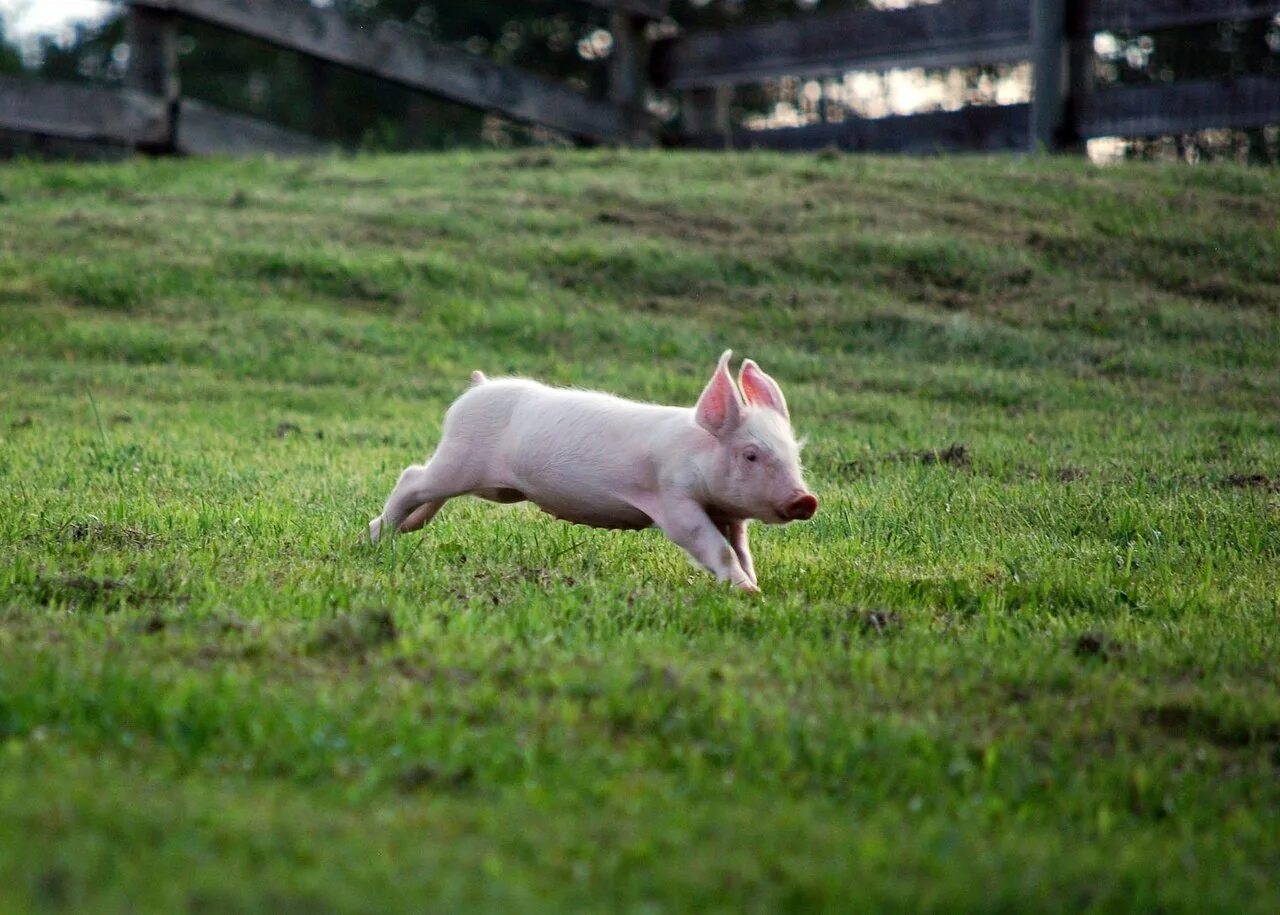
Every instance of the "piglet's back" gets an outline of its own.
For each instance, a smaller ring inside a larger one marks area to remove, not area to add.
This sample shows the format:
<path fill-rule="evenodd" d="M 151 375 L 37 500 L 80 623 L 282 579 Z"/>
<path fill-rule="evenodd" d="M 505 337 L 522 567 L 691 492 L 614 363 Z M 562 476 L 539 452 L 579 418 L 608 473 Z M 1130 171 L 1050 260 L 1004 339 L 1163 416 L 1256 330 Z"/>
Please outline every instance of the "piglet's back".
<path fill-rule="evenodd" d="M 633 475 L 646 460 L 664 451 L 672 439 L 688 433 L 695 426 L 691 409 L 642 403 L 594 391 L 552 387 L 521 378 L 496 378 L 474 386 L 458 399 L 446 418 L 446 435 L 463 434 L 467 439 L 491 447 L 490 453 L 525 483 L 555 468 L 562 475 L 572 475 L 587 489 L 597 481 Z"/>

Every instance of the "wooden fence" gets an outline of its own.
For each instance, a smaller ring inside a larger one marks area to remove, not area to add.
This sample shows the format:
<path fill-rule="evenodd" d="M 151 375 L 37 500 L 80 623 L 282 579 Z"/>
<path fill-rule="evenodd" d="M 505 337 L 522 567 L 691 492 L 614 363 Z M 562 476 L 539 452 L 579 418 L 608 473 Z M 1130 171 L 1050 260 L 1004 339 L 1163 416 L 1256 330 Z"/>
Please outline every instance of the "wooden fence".
<path fill-rule="evenodd" d="M 1280 0 L 951 0 L 899 10 L 812 14 L 772 23 L 676 35 L 652 41 L 653 27 L 667 12 L 667 0 L 578 0 L 609 11 L 612 39 L 606 98 L 594 98 L 519 69 L 432 42 L 394 22 L 362 29 L 337 12 L 294 0 L 127 0 L 130 56 L 124 89 L 0 79 L 0 130 L 122 145 L 157 153 L 313 152 L 324 145 L 310 137 L 182 97 L 176 47 L 181 18 L 197 20 L 444 99 L 557 130 L 583 143 L 803 149 L 833 146 L 849 149 L 897 150 L 1069 148 L 1090 137 L 1155 135 L 1280 123 L 1280 78 L 1258 75 L 1219 81 L 1186 81 L 1096 90 L 1091 83 L 1093 34 L 1104 30 L 1132 31 L 1268 17 L 1280 13 Z M 1035 89 L 1028 104 L 968 107 L 955 111 L 871 119 L 858 117 L 791 128 L 752 130 L 731 123 L 729 100 L 733 87 L 783 76 L 818 77 L 851 71 L 988 65 L 1029 60 Z M 678 126 L 663 128 L 646 108 L 653 91 L 678 95 L 681 113 Z"/>
<path fill-rule="evenodd" d="M 788 149 L 824 147 L 905 151 L 945 149 L 1063 149 L 1094 137 L 1163 135 L 1220 127 L 1245 127 L 1280 123 L 1280 78 L 1257 76 L 1217 81 L 1187 81 L 1136 87 L 1094 89 L 1091 78 L 1093 35 L 1103 31 L 1134 31 L 1267 17 L 1280 13 L 1280 0 L 945 0 L 936 4 L 893 11 L 861 11 L 811 16 L 757 26 L 681 35 L 653 48 L 654 84 L 679 89 L 686 95 L 684 143 L 714 147 L 730 145 Z M 727 97 L 732 86 L 778 76 L 817 77 L 849 71 L 986 65 L 1030 61 L 1034 87 L 1030 104 L 966 107 L 958 111 L 873 119 L 850 117 L 838 122 L 750 132 L 729 123 Z"/>

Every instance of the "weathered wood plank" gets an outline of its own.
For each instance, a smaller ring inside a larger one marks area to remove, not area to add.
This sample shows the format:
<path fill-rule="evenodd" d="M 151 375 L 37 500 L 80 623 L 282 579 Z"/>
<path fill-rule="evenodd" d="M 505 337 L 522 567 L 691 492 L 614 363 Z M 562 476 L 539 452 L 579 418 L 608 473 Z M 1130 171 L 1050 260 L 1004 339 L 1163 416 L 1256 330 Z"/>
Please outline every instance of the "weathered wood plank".
<path fill-rule="evenodd" d="M 166 9 L 311 56 L 480 109 L 496 111 L 517 120 L 541 124 L 589 141 L 619 141 L 649 129 L 648 114 L 607 102 L 590 99 L 577 92 L 523 72 L 450 47 L 433 44 L 398 23 L 387 22 L 373 28 L 359 28 L 333 10 L 312 7 L 297 0 L 129 0 L 134 5 Z"/>
<path fill-rule="evenodd" d="M 653 77 L 655 84 L 680 89 L 752 81 L 779 75 L 804 75 L 855 69 L 962 66 L 1028 58 L 1029 54 L 1030 21 L 1028 0 L 948 0 L 940 4 L 888 11 L 857 11 L 799 17 L 763 25 L 696 33 L 668 39 L 656 45 Z"/>
<path fill-rule="evenodd" d="M 155 151 L 170 138 L 169 118 L 171 106 L 163 99 L 130 90 L 0 76 L 0 130 L 120 147 L 132 147 Z M 303 155 L 327 151 L 333 147 L 313 138 L 250 117 L 229 112 L 198 101 L 183 99 L 175 103 L 177 118 L 171 151 L 195 155 L 219 154 L 236 155 L 268 152 L 283 155 Z"/>
<path fill-rule="evenodd" d="M 106 89 L 93 86 L 0 76 L 0 127 L 9 130 L 83 141 L 145 146 L 162 144 L 168 139 L 168 107 L 164 100 L 126 89 Z"/>
<path fill-rule="evenodd" d="M 722 145 L 731 145 L 733 136 L 730 113 L 733 90 L 730 86 L 717 87 L 685 90 L 681 94 L 681 127 L 687 135 L 708 138 L 713 136 L 720 137 Z"/>
<path fill-rule="evenodd" d="M 177 56 L 177 17 L 167 10 L 142 7 L 131 7 L 126 18 L 126 41 L 130 50 L 124 81 L 126 87 L 148 95 L 172 101 L 178 99 L 179 91 Z"/>
<path fill-rule="evenodd" d="M 1030 124 L 1030 104 L 991 107 L 977 106 L 950 112 L 939 112 L 872 119 L 852 118 L 836 123 L 824 123 L 801 127 L 763 130 L 734 130 L 731 140 L 733 147 L 784 150 L 814 150 L 831 147 L 849 151 L 869 151 L 929 154 L 945 151 L 999 151 L 1025 148 Z M 722 148 L 727 144 L 721 134 L 705 134 L 683 139 L 686 145 L 702 148 Z"/>
<path fill-rule="evenodd" d="M 1031 14 L 1033 89 L 1029 144 L 1032 149 L 1057 150 L 1065 139 L 1064 122 L 1068 87 L 1067 83 L 1066 0 L 1029 0 Z"/>
<path fill-rule="evenodd" d="M 309 136 L 274 125 L 259 119 L 228 111 L 191 99 L 184 99 L 179 102 L 174 146 L 178 153 L 190 155 L 250 155 L 264 153 L 293 157 L 317 154 L 332 150 L 330 145 Z"/>
<path fill-rule="evenodd" d="M 0 161 L 18 158 L 26 158 L 91 162 L 108 162 L 124 160 L 135 154 L 133 148 L 124 144 L 95 142 L 6 130 L 0 127 Z"/>
<path fill-rule="evenodd" d="M 130 54 L 123 84 L 128 88 L 159 99 L 165 103 L 168 120 L 166 135 L 160 142 L 150 145 L 151 151 L 161 153 L 172 151 L 175 108 L 180 91 L 177 46 L 177 16 L 170 11 L 131 6 L 126 15 L 126 39 Z"/>
<path fill-rule="evenodd" d="M 646 109 L 648 84 L 647 77 L 649 63 L 650 43 L 646 36 L 646 20 L 640 17 L 626 12 L 615 12 L 610 15 L 610 30 L 614 40 L 612 51 L 607 60 L 608 94 L 610 101 L 624 108 L 641 111 Z M 623 138 L 629 145 L 646 146 L 653 144 L 653 136 L 646 130 L 634 136 Z"/>
<path fill-rule="evenodd" d="M 1223 21 L 1265 18 L 1280 13 L 1280 0 L 1087 0 L 1083 20 L 1085 28 L 1090 31 L 1116 30 L 1121 31 L 1167 28 Z"/>
<path fill-rule="evenodd" d="M 578 0 L 578 2 L 615 12 L 628 13 L 648 19 L 659 19 L 666 15 L 669 5 L 669 0 Z"/>
<path fill-rule="evenodd" d="M 1188 81 L 1176 83 L 1105 90 L 1086 95 L 1079 103 L 1078 129 L 1081 135 L 1087 137 L 1118 136 L 1149 136 L 1184 133 L 1213 128 L 1240 128 L 1280 123 L 1280 77 L 1248 76 L 1225 81 Z"/>

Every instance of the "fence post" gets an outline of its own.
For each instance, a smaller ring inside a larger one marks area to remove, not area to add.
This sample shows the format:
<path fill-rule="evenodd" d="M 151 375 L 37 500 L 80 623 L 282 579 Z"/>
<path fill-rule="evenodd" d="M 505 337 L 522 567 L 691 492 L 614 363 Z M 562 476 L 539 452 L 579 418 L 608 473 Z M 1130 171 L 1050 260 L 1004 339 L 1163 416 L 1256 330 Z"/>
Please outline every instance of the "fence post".
<path fill-rule="evenodd" d="M 126 33 L 129 55 L 125 81 L 126 87 L 163 99 L 166 103 L 167 121 L 164 141 L 144 147 L 151 152 L 173 152 L 176 147 L 176 120 L 180 88 L 177 61 L 177 17 L 172 11 L 131 5 L 127 13 Z"/>
<path fill-rule="evenodd" d="M 1043 149 L 1049 151 L 1059 149 L 1064 132 L 1068 67 L 1067 56 L 1066 25 L 1068 0 L 1030 0 L 1033 80 L 1029 144 L 1031 150 Z"/>
<path fill-rule="evenodd" d="M 650 51 L 650 43 L 646 34 L 647 19 L 626 12 L 616 11 L 610 14 L 610 30 L 613 40 L 612 50 L 608 59 L 608 99 L 616 104 L 640 113 L 647 110 L 648 71 Z M 647 129 L 638 129 L 625 138 L 626 145 L 648 147 L 654 140 Z"/>
<path fill-rule="evenodd" d="M 715 137 L 724 148 L 732 147 L 732 135 L 729 112 L 732 95 L 732 86 L 716 86 L 718 87 L 686 90 L 681 94 L 681 114 L 683 131 L 686 136 L 701 137 Z"/>
<path fill-rule="evenodd" d="M 1076 0 L 1069 5 L 1066 25 L 1068 50 L 1067 61 L 1068 73 L 1065 81 L 1068 86 L 1068 97 L 1066 101 L 1064 119 L 1064 148 L 1081 153 L 1087 152 L 1087 143 L 1080 133 L 1080 114 L 1087 95 L 1094 90 L 1093 34 L 1086 26 L 1086 4 Z"/>

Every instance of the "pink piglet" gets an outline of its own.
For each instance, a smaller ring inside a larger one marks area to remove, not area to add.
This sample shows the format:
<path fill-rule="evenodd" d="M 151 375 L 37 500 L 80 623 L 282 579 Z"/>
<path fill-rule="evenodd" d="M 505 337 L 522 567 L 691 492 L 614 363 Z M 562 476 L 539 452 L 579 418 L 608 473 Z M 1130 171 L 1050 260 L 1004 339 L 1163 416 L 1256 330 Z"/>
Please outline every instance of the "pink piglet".
<path fill-rule="evenodd" d="M 742 363 L 737 386 L 727 370 L 731 352 L 726 350 L 693 408 L 640 403 L 593 391 L 555 388 L 521 378 L 487 379 L 480 371 L 472 374 L 472 386 L 451 405 L 444 418 L 442 439 L 429 462 L 405 469 L 380 514 L 369 523 L 368 536 L 375 543 L 385 531 L 413 532 L 427 524 L 450 497 L 469 494 L 504 504 L 528 500 L 559 519 L 601 528 L 634 529 L 656 526 L 718 579 L 748 591 L 759 591 L 746 528 L 751 519 L 778 524 L 812 518 L 819 502 L 806 486 L 784 396 L 778 383 L 749 359 Z"/>

